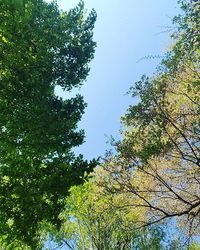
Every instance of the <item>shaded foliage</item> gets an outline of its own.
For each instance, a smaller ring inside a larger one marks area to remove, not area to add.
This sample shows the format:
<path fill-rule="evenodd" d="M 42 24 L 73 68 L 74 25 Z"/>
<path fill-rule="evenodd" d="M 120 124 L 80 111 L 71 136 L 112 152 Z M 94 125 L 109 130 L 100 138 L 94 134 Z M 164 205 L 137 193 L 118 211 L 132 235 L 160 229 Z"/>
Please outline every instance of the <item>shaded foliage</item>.
<path fill-rule="evenodd" d="M 77 124 L 81 118 L 86 105 L 81 95 L 65 100 L 55 95 L 55 87 L 59 86 L 69 91 L 74 87 L 80 86 L 88 74 L 89 70 L 88 64 L 93 57 L 95 45 L 92 39 L 94 23 L 97 16 L 93 10 L 87 17 L 84 13 L 84 6 L 82 2 L 75 8 L 67 12 L 61 12 L 55 2 L 47 3 L 42 0 L 0 0 L 0 7 L 0 139 L 0 233 L 7 242 L 13 242 L 17 240 L 24 242 L 36 250 L 39 237 L 37 233 L 41 222 L 48 221 L 59 227 L 60 223 L 58 216 L 63 206 L 63 202 L 71 186 L 83 182 L 82 178 L 85 172 L 90 172 L 95 165 L 95 161 L 88 162 L 81 156 L 75 157 L 71 149 L 83 143 L 85 132 L 77 130 Z"/>

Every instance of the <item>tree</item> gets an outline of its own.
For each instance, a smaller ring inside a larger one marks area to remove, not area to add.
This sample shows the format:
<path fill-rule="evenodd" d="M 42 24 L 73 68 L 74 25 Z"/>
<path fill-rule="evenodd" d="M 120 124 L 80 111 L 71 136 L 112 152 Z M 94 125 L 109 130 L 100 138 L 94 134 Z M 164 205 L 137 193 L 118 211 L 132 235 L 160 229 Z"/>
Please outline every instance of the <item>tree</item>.
<path fill-rule="evenodd" d="M 78 95 L 73 98 L 64 100 L 56 95 L 54 87 L 59 86 L 64 90 L 70 91 L 74 87 L 80 86 L 88 74 L 89 70 L 88 64 L 93 57 L 95 45 L 92 39 L 94 23 L 96 18 L 94 10 L 86 18 L 82 1 L 77 7 L 67 12 L 60 11 L 56 2 L 47 3 L 42 0 L 0 0 L 0 25 L 0 114 L 0 218 L 1 224 L 0 233 L 6 242 L 21 241 L 36 250 L 39 238 L 38 231 L 43 221 L 50 222 L 59 227 L 60 223 L 58 216 L 63 206 L 65 198 L 71 186 L 82 183 L 84 172 L 90 172 L 95 165 L 95 161 L 87 162 L 81 155 L 76 158 L 71 149 L 83 143 L 85 132 L 77 130 L 77 125 L 84 111 L 85 105 L 82 96 Z"/>
<path fill-rule="evenodd" d="M 107 172 L 100 168 L 96 168 L 92 178 L 81 186 L 75 186 L 71 188 L 69 197 L 67 197 L 65 210 L 62 212 L 61 217 L 63 220 L 62 230 L 57 233 L 52 228 L 52 240 L 57 241 L 59 246 L 65 246 L 71 249 L 78 250 L 76 249 L 85 250 L 89 249 L 96 250 L 114 250 L 147 249 L 149 246 L 152 249 L 162 249 L 162 241 L 164 238 L 164 234 L 161 228 L 155 227 L 149 228 L 149 230 L 135 230 L 134 225 L 135 220 L 144 216 L 141 209 L 139 209 L 133 213 L 132 207 L 130 207 L 130 198 L 133 199 L 129 195 L 111 194 L 105 194 L 102 187 L 97 186 L 99 177 L 101 180 L 107 178 Z"/>
<path fill-rule="evenodd" d="M 139 103 L 130 107 L 125 115 L 122 119 L 124 125 L 123 136 L 123 141 L 116 143 L 118 155 L 114 157 L 108 158 L 104 167 L 110 176 L 109 181 L 105 183 L 100 180 L 100 184 L 107 188 L 107 192 L 125 193 L 132 194 L 132 208 L 138 209 L 138 207 L 145 209 L 146 217 L 136 223 L 138 228 L 160 223 L 169 218 L 175 218 L 180 227 L 188 232 L 189 236 L 194 235 L 199 235 L 200 222 L 199 218 L 200 208 L 200 200 L 199 196 L 200 190 L 200 132 L 199 128 L 200 122 L 200 78 L 199 65 L 200 53 L 199 28 L 200 24 L 199 11 L 199 5 L 194 5 L 186 1 L 181 1 L 184 14 L 173 19 L 178 26 L 177 31 L 172 35 L 176 40 L 170 51 L 162 62 L 155 76 L 150 78 L 143 76 L 130 91 L 134 97 L 139 96 Z"/>

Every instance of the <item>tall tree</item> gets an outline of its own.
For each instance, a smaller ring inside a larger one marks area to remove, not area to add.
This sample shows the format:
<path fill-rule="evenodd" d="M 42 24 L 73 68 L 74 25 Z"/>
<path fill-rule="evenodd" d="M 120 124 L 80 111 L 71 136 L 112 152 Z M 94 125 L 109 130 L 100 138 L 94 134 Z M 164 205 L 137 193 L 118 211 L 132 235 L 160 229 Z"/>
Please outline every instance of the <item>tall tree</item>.
<path fill-rule="evenodd" d="M 42 222 L 47 221 L 52 223 L 59 227 L 60 223 L 58 216 L 63 206 L 64 197 L 68 194 L 69 188 L 73 185 L 82 183 L 84 172 L 89 172 L 95 165 L 94 161 L 89 163 L 81 156 L 75 157 L 71 149 L 83 143 L 85 132 L 77 130 L 77 125 L 84 111 L 85 105 L 82 96 L 78 95 L 73 98 L 64 100 L 56 95 L 54 87 L 59 86 L 64 90 L 70 91 L 74 87 L 79 87 L 86 78 L 89 71 L 88 64 L 93 57 L 95 45 L 92 39 L 94 23 L 96 18 L 94 10 L 86 18 L 83 2 L 79 3 L 77 7 L 67 12 L 60 11 L 56 2 L 47 3 L 42 0 L 0 0 L 0 222 L 0 233 L 7 242 L 18 240 L 24 242 L 35 250 L 37 246 L 37 232 Z"/>
<path fill-rule="evenodd" d="M 200 124 L 200 73 L 199 69 L 200 53 L 200 35 L 199 31 L 200 23 L 200 7 L 199 2 L 193 3 L 189 1 L 180 1 L 184 13 L 173 19 L 177 26 L 177 30 L 172 35 L 175 40 L 171 50 L 167 54 L 165 58 L 161 63 L 156 74 L 152 78 L 143 76 L 130 91 L 133 97 L 138 96 L 139 100 L 138 105 L 131 105 L 122 120 L 124 125 L 123 136 L 123 140 L 117 144 L 117 156 L 108 160 L 104 166 L 110 175 L 110 182 L 101 184 L 107 187 L 108 192 L 132 193 L 132 207 L 137 210 L 139 206 L 146 209 L 146 217 L 138 222 L 138 227 L 150 225 L 161 222 L 169 218 L 175 218 L 179 225 L 191 235 L 195 234 L 199 235 L 200 222 L 199 218 L 200 210 L 200 132 L 199 128 Z"/>

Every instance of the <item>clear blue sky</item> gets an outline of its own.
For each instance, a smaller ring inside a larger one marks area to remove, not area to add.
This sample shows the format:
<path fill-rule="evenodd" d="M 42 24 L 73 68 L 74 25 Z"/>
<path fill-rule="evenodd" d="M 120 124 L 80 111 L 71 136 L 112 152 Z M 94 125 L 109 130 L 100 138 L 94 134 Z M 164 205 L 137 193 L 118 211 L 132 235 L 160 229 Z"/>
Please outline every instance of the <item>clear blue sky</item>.
<path fill-rule="evenodd" d="M 93 8 L 96 10 L 98 16 L 94 31 L 94 39 L 97 43 L 97 46 L 94 59 L 91 63 L 91 70 L 89 76 L 80 91 L 88 105 L 79 127 L 84 129 L 86 134 L 85 143 L 76 150 L 76 152 L 84 154 L 85 158 L 90 159 L 104 154 L 106 149 L 111 148 L 106 143 L 107 139 L 105 135 L 109 136 L 112 135 L 118 140 L 120 127 L 120 118 L 125 112 L 129 105 L 135 101 L 125 94 L 132 85 L 139 79 L 142 74 L 152 75 L 159 60 L 143 60 L 137 63 L 140 58 L 150 55 L 162 55 L 169 47 L 171 43 L 168 33 L 162 33 L 165 29 L 158 26 L 167 26 L 171 25 L 171 18 L 179 12 L 179 8 L 176 0 L 105 0 L 85 0 L 85 6 L 88 12 Z M 59 7 L 65 10 L 74 7 L 80 1 L 76 0 L 58 0 Z M 66 98 L 70 94 L 58 90 L 58 94 Z M 48 241 L 47 245 L 53 243 Z M 68 248 L 62 247 L 63 250 Z"/>
<path fill-rule="evenodd" d="M 95 57 L 91 64 L 91 70 L 89 76 L 80 91 L 88 105 L 79 127 L 84 129 L 86 134 L 85 143 L 81 146 L 76 151 L 84 154 L 85 158 L 89 159 L 104 154 L 106 149 L 111 148 L 106 143 L 107 139 L 105 135 L 109 136 L 112 135 L 118 139 L 120 126 L 120 116 L 124 114 L 129 104 L 133 104 L 133 100 L 129 96 L 125 95 L 131 85 L 140 78 L 142 74 L 152 75 L 159 60 L 143 60 L 137 63 L 138 60 L 144 56 L 153 55 L 161 55 L 169 48 L 170 44 L 169 33 L 162 33 L 165 29 L 158 26 L 166 26 L 171 25 L 171 18 L 180 10 L 175 0 L 125 0 L 121 1 L 117 0 L 85 0 L 85 7 L 89 12 L 93 7 L 96 11 L 98 16 L 94 32 L 94 39 L 97 43 Z M 74 6 L 80 1 L 76 0 L 58 0 L 59 7 L 66 10 Z M 58 91 L 59 95 L 68 96 Z"/>

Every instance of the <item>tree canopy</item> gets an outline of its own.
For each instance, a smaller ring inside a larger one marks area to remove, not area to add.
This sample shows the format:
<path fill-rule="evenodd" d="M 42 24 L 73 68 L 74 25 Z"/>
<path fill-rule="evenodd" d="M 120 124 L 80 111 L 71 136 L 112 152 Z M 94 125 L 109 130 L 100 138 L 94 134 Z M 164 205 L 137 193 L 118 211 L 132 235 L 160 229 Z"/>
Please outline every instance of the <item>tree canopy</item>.
<path fill-rule="evenodd" d="M 145 209 L 145 217 L 135 223 L 137 228 L 149 226 L 155 224 L 161 223 L 170 218 L 175 218 L 178 226 L 189 236 L 198 236 L 200 225 L 199 217 L 200 209 L 200 201 L 199 197 L 200 187 L 200 132 L 199 128 L 200 124 L 200 73 L 199 69 L 200 53 L 200 35 L 199 31 L 200 23 L 200 7 L 199 2 L 180 1 L 183 13 L 172 20 L 176 26 L 172 36 L 174 42 L 170 51 L 165 55 L 153 77 L 142 76 L 141 80 L 137 82 L 130 90 L 133 97 L 137 96 L 139 102 L 135 105 L 130 105 L 126 113 L 122 118 L 123 127 L 122 132 L 123 139 L 115 143 L 117 154 L 113 156 L 108 157 L 103 167 L 108 173 L 109 177 L 106 182 L 100 179 L 99 185 L 106 187 L 108 193 L 132 194 L 132 200 L 131 207 L 137 211 L 139 207 Z"/>
<path fill-rule="evenodd" d="M 139 98 L 137 104 L 130 105 L 126 113 L 122 118 L 122 141 L 112 142 L 116 149 L 116 154 L 108 153 L 101 166 L 97 167 L 90 180 L 82 186 L 70 188 L 70 195 L 66 200 L 66 208 L 61 214 L 63 221 L 62 231 L 57 234 L 52 230 L 53 239 L 61 244 L 65 245 L 72 249 L 171 249 L 175 250 L 190 249 L 199 249 L 199 245 L 191 236 L 199 236 L 200 220 L 199 222 L 200 204 L 199 194 L 200 190 L 200 152 L 199 148 L 200 134 L 200 74 L 199 70 L 200 48 L 199 32 L 200 22 L 199 10 L 200 6 L 198 1 L 179 1 L 183 12 L 178 16 L 174 17 L 173 21 L 176 28 L 172 34 L 173 44 L 158 67 L 153 77 L 142 76 L 129 91 L 132 96 Z M 172 238 L 165 238 L 164 232 L 169 234 L 170 229 L 176 232 Z"/>
<path fill-rule="evenodd" d="M 58 216 L 63 206 L 64 199 L 68 193 L 69 188 L 73 185 L 82 183 L 84 172 L 90 172 L 95 165 L 95 161 L 87 162 L 81 155 L 76 157 L 73 153 L 72 148 L 83 143 L 84 139 L 84 131 L 77 131 L 77 124 L 80 120 L 86 106 L 82 96 L 78 95 L 76 97 L 64 100 L 56 95 L 54 87 L 59 86 L 64 90 L 70 91 L 73 87 L 78 87 L 82 84 L 89 72 L 88 62 L 93 58 L 95 43 L 92 39 L 94 23 L 97 14 L 93 11 L 86 16 L 83 2 L 79 3 L 77 7 L 66 12 L 60 11 L 55 1 L 48 3 L 42 0 L 0 0 L 0 7 L 0 100 L 0 225 L 0 234 L 7 242 L 22 241 L 36 250 L 37 233 L 43 221 L 48 221 L 59 227 L 60 223 Z"/>
<path fill-rule="evenodd" d="M 172 36 L 173 43 L 170 49 L 164 56 L 153 77 L 142 76 L 129 91 L 133 98 L 137 97 L 137 103 L 129 106 L 126 113 L 122 118 L 122 140 L 112 142 L 116 150 L 114 154 L 108 152 L 97 167 L 97 160 L 88 161 L 81 155 L 75 156 L 73 148 L 82 144 L 84 140 L 84 131 L 78 129 L 78 125 L 86 105 L 81 95 L 64 99 L 56 95 L 56 86 L 68 92 L 76 87 L 80 87 L 89 73 L 89 63 L 93 58 L 95 46 L 93 39 L 93 31 L 96 15 L 94 9 L 86 16 L 82 0 L 75 8 L 67 12 L 61 11 L 55 1 L 48 3 L 43 0 L 0 0 L 0 148 L 0 249 L 41 249 L 46 240 L 60 247 L 77 250 L 109 250 L 152 249 L 156 250 L 169 249 L 174 250 L 191 249 L 200 249 L 199 243 L 193 237 L 200 235 L 200 85 L 200 5 L 200 1 L 179 0 L 182 10 L 181 14 L 172 19 L 175 27 Z M 182 234 L 181 237 L 165 237 L 170 229 Z"/>
<path fill-rule="evenodd" d="M 101 168 L 97 168 L 88 181 L 86 181 L 83 185 L 75 186 L 70 189 L 70 195 L 66 199 L 66 206 L 60 216 L 63 222 L 62 227 L 60 232 L 55 233 L 55 229 L 51 231 L 52 239 L 60 246 L 75 250 L 85 250 L 89 249 L 96 250 L 114 250 L 145 249 L 151 247 L 156 250 L 160 250 L 163 249 L 162 245 L 165 235 L 161 227 L 156 226 L 148 229 L 135 230 L 134 221 L 144 216 L 143 209 L 140 208 L 136 211 L 133 210 L 131 204 L 132 197 L 128 194 L 124 195 L 112 193 L 105 193 L 103 187 L 98 185 L 98 179 L 104 180 L 108 178 L 108 173 Z"/>

